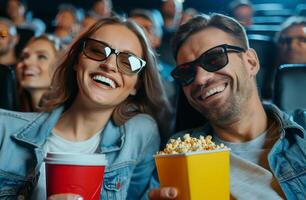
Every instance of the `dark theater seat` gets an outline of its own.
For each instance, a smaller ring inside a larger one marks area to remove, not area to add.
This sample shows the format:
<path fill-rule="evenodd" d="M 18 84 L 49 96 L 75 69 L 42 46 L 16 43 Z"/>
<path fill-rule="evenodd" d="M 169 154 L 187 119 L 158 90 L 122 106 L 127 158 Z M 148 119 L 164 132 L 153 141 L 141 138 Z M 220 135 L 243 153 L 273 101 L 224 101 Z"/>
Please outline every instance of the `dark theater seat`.
<path fill-rule="evenodd" d="M 272 100 L 272 94 L 274 81 L 275 71 L 276 71 L 274 61 L 275 61 L 276 51 L 276 46 L 271 37 L 263 35 L 259 35 L 256 34 L 252 35 L 248 35 L 248 38 L 251 49 L 252 48 L 256 50 L 260 63 L 260 67 L 261 67 L 256 77 L 257 81 L 258 90 L 260 95 L 263 100 Z"/>
<path fill-rule="evenodd" d="M 274 94 L 274 103 L 278 106 L 283 110 L 288 112 L 292 112 L 296 109 L 306 109 L 306 64 L 287 64 L 285 65 L 281 65 L 278 69 L 276 75 Z"/>
<path fill-rule="evenodd" d="M 11 110 L 17 110 L 17 97 L 16 80 L 15 73 L 12 67 L 3 65 L 0 65 L 0 108 Z"/>
<path fill-rule="evenodd" d="M 204 125 L 205 121 L 206 123 L 208 121 L 197 111 L 192 107 L 190 105 L 187 99 L 184 94 L 182 89 L 180 88 L 178 93 L 178 97 L 177 110 L 176 119 L 175 132 L 176 132 L 197 127 Z"/>

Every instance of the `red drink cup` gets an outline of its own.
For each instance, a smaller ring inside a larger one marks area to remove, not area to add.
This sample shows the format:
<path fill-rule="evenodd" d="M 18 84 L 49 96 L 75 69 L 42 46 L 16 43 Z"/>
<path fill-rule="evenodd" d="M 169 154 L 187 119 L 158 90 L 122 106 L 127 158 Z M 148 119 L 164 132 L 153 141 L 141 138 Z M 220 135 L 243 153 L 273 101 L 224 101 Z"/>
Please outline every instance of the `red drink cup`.
<path fill-rule="evenodd" d="M 68 193 L 77 194 L 81 196 L 86 200 L 100 200 L 101 189 L 103 182 L 103 178 L 105 166 L 107 165 L 107 161 L 104 154 L 91 154 L 57 153 L 48 153 L 44 160 L 46 164 L 46 176 L 47 196 L 57 194 Z"/>

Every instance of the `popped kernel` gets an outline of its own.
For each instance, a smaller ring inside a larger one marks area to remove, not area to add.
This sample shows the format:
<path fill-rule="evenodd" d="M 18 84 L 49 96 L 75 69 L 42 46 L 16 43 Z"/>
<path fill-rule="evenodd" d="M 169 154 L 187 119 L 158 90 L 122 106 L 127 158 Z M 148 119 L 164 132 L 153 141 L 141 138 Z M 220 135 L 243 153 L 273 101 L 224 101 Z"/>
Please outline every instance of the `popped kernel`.
<path fill-rule="evenodd" d="M 158 152 L 157 154 L 161 155 L 170 154 L 174 154 L 191 152 L 205 150 L 210 150 L 223 149 L 227 147 L 222 143 L 218 145 L 216 144 L 212 141 L 212 136 L 210 135 L 205 136 L 207 137 L 201 136 L 199 138 L 191 137 L 189 133 L 187 133 L 183 136 L 182 140 L 179 136 L 177 139 L 170 139 L 170 141 L 166 146 L 166 148 L 162 151 Z"/>

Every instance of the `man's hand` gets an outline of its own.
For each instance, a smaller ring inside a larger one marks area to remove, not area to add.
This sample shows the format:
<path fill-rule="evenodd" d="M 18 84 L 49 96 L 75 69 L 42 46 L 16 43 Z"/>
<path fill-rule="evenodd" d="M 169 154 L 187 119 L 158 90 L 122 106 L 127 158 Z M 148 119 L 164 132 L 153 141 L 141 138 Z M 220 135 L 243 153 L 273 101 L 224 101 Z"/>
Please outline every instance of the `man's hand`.
<path fill-rule="evenodd" d="M 176 198 L 178 194 L 178 192 L 176 188 L 170 187 L 163 187 L 165 188 L 156 189 L 152 189 L 149 193 L 148 195 L 150 200 L 163 200 L 172 199 L 176 199 Z"/>

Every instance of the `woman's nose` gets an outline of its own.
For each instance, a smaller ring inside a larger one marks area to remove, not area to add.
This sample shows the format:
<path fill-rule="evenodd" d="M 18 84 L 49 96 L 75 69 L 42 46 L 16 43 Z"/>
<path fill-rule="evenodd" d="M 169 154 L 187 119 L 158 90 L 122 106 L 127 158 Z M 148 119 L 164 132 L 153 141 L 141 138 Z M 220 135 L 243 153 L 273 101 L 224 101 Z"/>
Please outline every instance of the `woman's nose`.
<path fill-rule="evenodd" d="M 117 62 L 117 56 L 116 54 L 112 54 L 108 57 L 107 58 L 107 59 L 103 61 L 101 61 L 100 65 L 100 69 L 101 68 L 104 70 L 116 72 L 118 71 Z"/>

